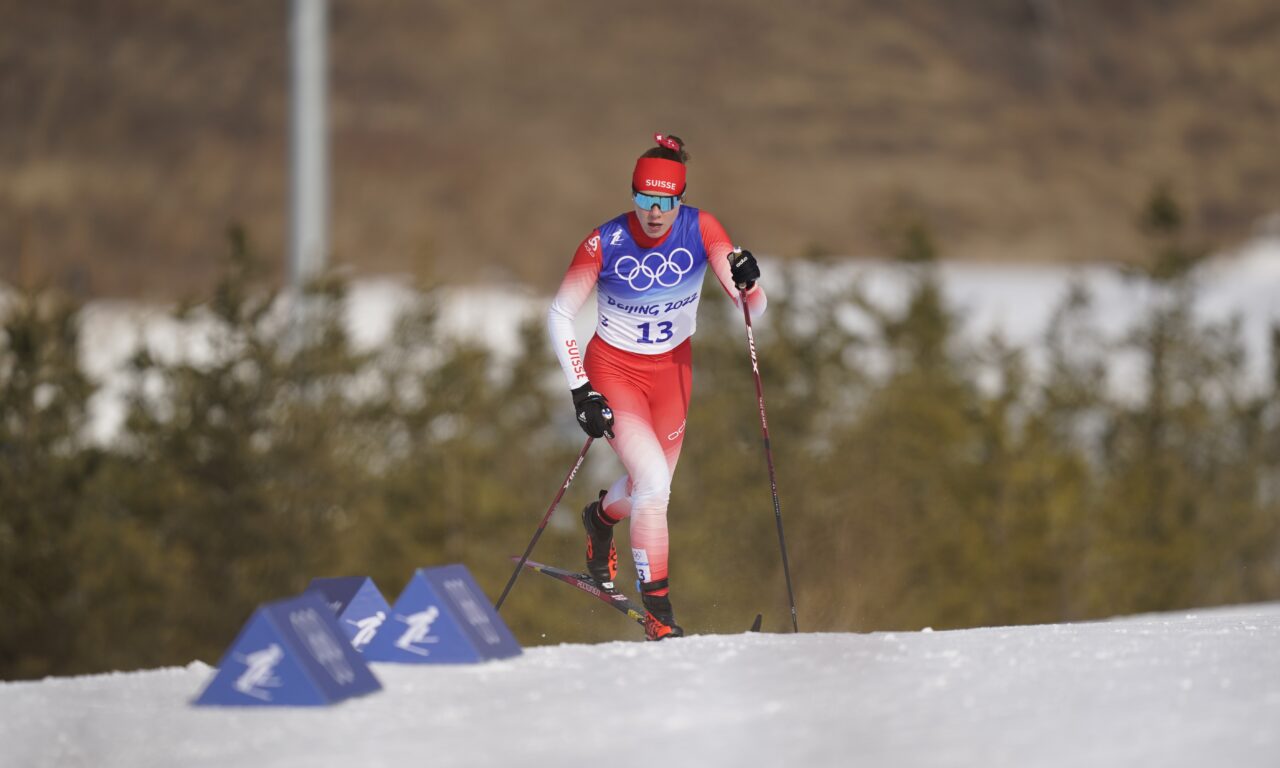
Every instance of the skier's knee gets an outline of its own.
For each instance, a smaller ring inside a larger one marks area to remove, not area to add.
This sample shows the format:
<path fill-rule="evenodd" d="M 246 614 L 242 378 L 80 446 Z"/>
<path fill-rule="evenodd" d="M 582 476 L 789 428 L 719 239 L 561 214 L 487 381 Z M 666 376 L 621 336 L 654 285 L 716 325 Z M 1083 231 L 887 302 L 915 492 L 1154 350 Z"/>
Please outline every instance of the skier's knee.
<path fill-rule="evenodd" d="M 632 507 L 634 511 L 665 512 L 669 503 L 670 493 L 670 486 L 669 482 L 660 484 L 647 484 L 637 483 L 632 495 Z"/>

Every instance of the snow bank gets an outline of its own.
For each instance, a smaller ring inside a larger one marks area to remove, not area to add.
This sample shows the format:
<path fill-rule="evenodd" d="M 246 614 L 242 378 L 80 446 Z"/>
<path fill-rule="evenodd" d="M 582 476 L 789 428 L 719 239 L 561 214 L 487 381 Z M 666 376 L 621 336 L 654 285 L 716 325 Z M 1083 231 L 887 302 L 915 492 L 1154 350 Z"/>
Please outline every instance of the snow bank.
<path fill-rule="evenodd" d="M 929 766 L 1234 766 L 1275 766 L 1280 738 L 1280 603 L 1087 623 L 911 633 L 706 635 L 654 644 L 634 642 L 536 647 L 513 659 L 457 668 L 373 665 L 386 690 L 325 709 L 219 709 L 188 706 L 214 671 L 199 661 L 184 667 L 0 685 L 0 766 L 251 766 L 261 768 L 308 766 L 652 766 Z"/>

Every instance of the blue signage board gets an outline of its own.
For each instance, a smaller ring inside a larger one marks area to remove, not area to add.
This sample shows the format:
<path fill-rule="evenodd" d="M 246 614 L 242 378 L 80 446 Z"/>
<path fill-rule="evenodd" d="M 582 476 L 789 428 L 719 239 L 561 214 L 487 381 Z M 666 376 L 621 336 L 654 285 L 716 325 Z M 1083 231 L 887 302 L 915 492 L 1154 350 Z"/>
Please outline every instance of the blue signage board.
<path fill-rule="evenodd" d="M 354 649 L 360 652 L 371 642 L 390 614 L 390 606 L 369 577 L 340 577 L 336 578 L 314 578 L 306 591 L 319 593 L 331 609 L 340 627 L 349 639 Z"/>
<path fill-rule="evenodd" d="M 310 706 L 325 705 L 380 690 L 381 686 L 362 658 L 352 647 L 329 608 L 317 592 L 308 592 L 300 596 L 259 606 L 221 659 L 216 674 L 193 703 L 199 705 L 264 706 Z"/>
<path fill-rule="evenodd" d="M 365 660 L 422 664 L 445 663 L 473 663 L 518 655 L 522 652 L 518 643 L 464 566 L 460 564 L 416 570 L 391 609 L 386 622 L 364 650 Z"/>

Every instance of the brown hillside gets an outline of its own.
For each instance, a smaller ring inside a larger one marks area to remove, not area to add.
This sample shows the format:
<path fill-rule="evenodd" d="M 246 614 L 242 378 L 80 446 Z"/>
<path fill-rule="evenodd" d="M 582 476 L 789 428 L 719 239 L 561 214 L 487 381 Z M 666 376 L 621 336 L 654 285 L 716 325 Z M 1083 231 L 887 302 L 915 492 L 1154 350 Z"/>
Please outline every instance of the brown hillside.
<path fill-rule="evenodd" d="M 656 130 L 682 135 L 692 151 L 690 202 L 714 210 L 743 245 L 778 256 L 878 253 L 884 225 L 905 211 L 928 218 L 950 258 L 994 260 L 1124 260 L 1142 257 L 1134 216 L 1155 182 L 1169 182 L 1189 211 L 1198 237 L 1223 245 L 1240 240 L 1258 217 L 1280 206 L 1280 156 L 1276 151 L 1280 98 L 1280 6 L 1272 0 L 1053 0 L 792 2 L 737 1 L 629 3 L 557 0 L 333 0 L 331 9 L 334 258 L 363 270 L 398 270 L 451 281 L 504 278 L 550 289 L 582 235 L 625 207 L 630 164 Z M 0 282 L 62 285 L 84 295 L 172 295 L 202 290 L 216 267 L 228 222 L 244 222 L 262 249 L 278 255 L 285 237 L 286 0 L 148 1 L 0 0 Z"/>

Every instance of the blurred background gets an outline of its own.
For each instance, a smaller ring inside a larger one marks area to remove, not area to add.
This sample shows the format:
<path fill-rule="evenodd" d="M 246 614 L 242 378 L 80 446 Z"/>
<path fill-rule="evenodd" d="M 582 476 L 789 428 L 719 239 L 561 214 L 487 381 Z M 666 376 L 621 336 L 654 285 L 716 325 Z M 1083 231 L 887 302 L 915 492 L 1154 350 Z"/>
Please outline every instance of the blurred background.
<path fill-rule="evenodd" d="M 290 2 L 0 1 L 0 609 L 0 677 L 8 679 L 216 660 L 257 603 L 299 592 L 313 576 L 370 575 L 392 600 L 416 567 L 462 561 L 496 597 L 582 443 L 543 326 L 544 311 L 576 245 L 595 225 L 627 209 L 629 171 L 656 131 L 683 136 L 691 153 L 689 203 L 712 210 L 763 261 L 771 308 L 756 330 L 802 630 L 864 631 L 1042 622 L 1280 598 L 1280 234 L 1280 157 L 1274 147 L 1280 108 L 1280 7 L 1266 0 L 1053 0 L 649 3 L 332 0 L 328 3 L 329 268 L 298 297 L 288 294 Z M 673 600 L 682 624 L 694 632 L 740 632 L 762 610 L 768 631 L 790 628 L 741 316 L 708 289 L 695 342 L 695 399 L 671 508 Z M 524 644 L 633 638 L 634 625 L 549 580 L 522 576 L 502 614 Z M 582 556 L 577 512 L 620 468 L 600 445 L 540 543 L 535 558 L 576 568 Z"/>

